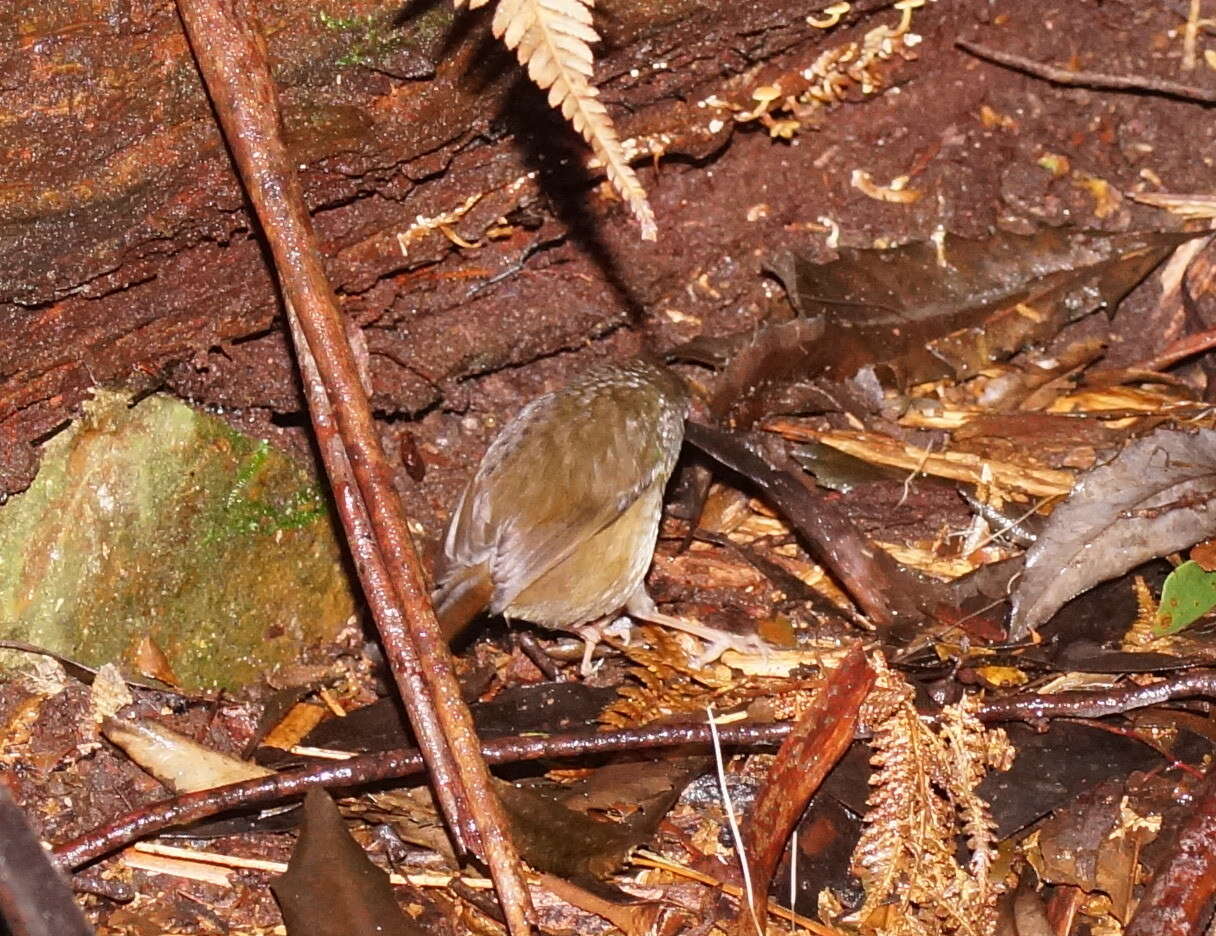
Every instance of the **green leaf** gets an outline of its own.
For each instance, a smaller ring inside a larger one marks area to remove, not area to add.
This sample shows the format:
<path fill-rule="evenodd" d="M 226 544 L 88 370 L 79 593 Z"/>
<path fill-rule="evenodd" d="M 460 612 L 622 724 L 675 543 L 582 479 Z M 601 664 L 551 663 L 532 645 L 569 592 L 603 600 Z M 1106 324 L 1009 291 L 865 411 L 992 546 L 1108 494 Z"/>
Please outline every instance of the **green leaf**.
<path fill-rule="evenodd" d="M 1188 561 L 1176 568 L 1167 578 L 1163 586 L 1161 600 L 1158 610 L 1155 631 L 1161 635 L 1177 633 L 1194 622 L 1216 606 L 1216 572 L 1206 572 L 1195 561 Z"/>

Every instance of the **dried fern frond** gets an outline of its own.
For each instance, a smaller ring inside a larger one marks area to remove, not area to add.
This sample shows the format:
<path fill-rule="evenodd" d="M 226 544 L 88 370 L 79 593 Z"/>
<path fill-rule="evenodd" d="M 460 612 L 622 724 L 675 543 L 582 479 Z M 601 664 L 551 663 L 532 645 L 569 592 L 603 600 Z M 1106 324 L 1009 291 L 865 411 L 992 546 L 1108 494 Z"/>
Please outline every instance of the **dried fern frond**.
<path fill-rule="evenodd" d="M 600 38 L 591 25 L 591 0 L 498 0 L 491 26 L 493 33 L 515 52 L 535 84 L 548 92 L 549 105 L 559 110 L 588 143 L 605 168 L 609 181 L 629 206 L 640 225 L 642 239 L 655 240 L 657 236 L 655 219 L 644 189 L 628 162 L 613 123 L 590 80 L 593 69 L 593 57 L 590 46 Z M 490 0 L 454 0 L 456 7 L 480 8 Z"/>
<path fill-rule="evenodd" d="M 974 715 L 974 706 L 967 700 L 942 712 L 937 733 L 922 720 L 913 704 L 913 688 L 879 663 L 879 681 L 866 704 L 873 730 L 873 791 L 863 833 L 854 854 L 853 868 L 866 889 L 865 905 L 853 918 L 883 936 L 985 936 L 993 929 L 999 884 L 989 876 L 994 850 L 992 818 L 976 789 L 989 767 L 1007 768 L 1012 752 L 1003 731 L 986 729 Z M 954 855 L 959 837 L 966 841 L 972 856 L 967 868 L 961 866 Z"/>

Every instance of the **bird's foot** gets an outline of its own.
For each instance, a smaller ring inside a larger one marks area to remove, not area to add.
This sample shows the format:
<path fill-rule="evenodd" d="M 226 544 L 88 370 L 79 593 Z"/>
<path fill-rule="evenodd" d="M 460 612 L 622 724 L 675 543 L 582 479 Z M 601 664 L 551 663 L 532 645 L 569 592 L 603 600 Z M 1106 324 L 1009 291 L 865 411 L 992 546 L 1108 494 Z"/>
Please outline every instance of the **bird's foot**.
<path fill-rule="evenodd" d="M 726 650 L 733 650 L 744 655 L 767 657 L 772 649 L 769 644 L 757 635 L 746 635 L 734 633 L 658 612 L 649 596 L 645 596 L 643 600 L 630 603 L 627 609 L 631 617 L 684 632 L 696 637 L 705 643 L 705 649 L 691 661 L 695 667 L 700 668 L 719 659 Z"/>
<path fill-rule="evenodd" d="M 573 629 L 584 642 L 584 650 L 579 672 L 581 676 L 585 678 L 595 673 L 603 665 L 603 660 L 593 663 L 593 655 L 597 646 L 602 639 L 607 628 L 607 622 L 601 621 L 579 626 Z"/>

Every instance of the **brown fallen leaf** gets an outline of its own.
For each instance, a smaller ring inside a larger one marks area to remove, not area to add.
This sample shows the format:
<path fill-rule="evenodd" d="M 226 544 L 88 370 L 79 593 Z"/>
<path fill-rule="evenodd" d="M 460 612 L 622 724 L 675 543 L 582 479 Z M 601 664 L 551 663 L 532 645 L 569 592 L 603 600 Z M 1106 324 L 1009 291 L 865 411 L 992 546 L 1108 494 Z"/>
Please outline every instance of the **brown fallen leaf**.
<path fill-rule="evenodd" d="M 170 662 L 163 651 L 150 636 L 145 634 L 141 639 L 135 651 L 135 666 L 140 674 L 149 678 L 155 679 L 169 686 L 177 687 L 179 682 Z"/>
<path fill-rule="evenodd" d="M 281 906 L 288 936 L 421 936 L 427 932 L 403 913 L 396 900 L 387 873 L 374 865 L 348 831 L 333 801 L 325 791 L 313 787 L 305 798 L 302 831 L 285 874 L 271 882 L 271 887 Z"/>
<path fill-rule="evenodd" d="M 946 235 L 939 241 L 916 242 L 884 250 L 840 248 L 838 260 L 819 265 L 791 252 L 776 256 L 771 264 L 800 313 L 808 318 L 823 315 L 828 323 L 823 341 L 833 347 L 832 375 L 845 379 L 871 364 L 885 382 L 901 388 L 947 376 L 966 377 L 1032 343 L 1047 341 L 1068 323 L 1101 308 L 1111 309 L 1178 245 L 1197 235 L 1182 233 L 1136 232 L 1119 234 L 1051 229 L 1024 236 L 1001 232 L 979 240 Z"/>
<path fill-rule="evenodd" d="M 1095 584 L 1118 576 L 1149 559 L 1175 552 L 1216 534 L 1216 430 L 1159 429 L 1145 437 L 1132 442 L 1110 461 L 1082 475 L 1071 494 L 1052 513 L 1035 544 L 1027 551 L 1025 568 L 1013 591 L 1010 639 L 1019 640 L 1048 619 L 1066 602 Z"/>

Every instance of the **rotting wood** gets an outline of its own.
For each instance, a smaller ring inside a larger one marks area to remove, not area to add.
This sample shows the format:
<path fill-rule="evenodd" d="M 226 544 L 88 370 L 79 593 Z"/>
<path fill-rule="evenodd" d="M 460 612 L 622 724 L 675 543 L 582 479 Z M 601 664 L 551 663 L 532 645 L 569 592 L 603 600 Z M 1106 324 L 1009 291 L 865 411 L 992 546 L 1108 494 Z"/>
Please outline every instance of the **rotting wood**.
<path fill-rule="evenodd" d="M 12 442 L 0 468 L 0 491 L 20 490 L 33 471 L 26 444 L 62 424 L 95 383 L 168 388 L 217 405 L 299 409 L 271 280 L 171 8 L 137 5 L 129 14 L 89 28 L 71 3 L 42 7 L 19 24 L 20 46 L 0 68 L 0 143 L 24 156 L 0 198 L 0 342 L 0 434 Z M 587 191 L 586 151 L 526 87 L 509 56 L 490 54 L 483 17 L 454 18 L 444 5 L 398 27 L 384 25 L 398 7 L 380 0 L 354 0 L 337 13 L 279 6 L 269 30 L 292 152 L 344 312 L 368 328 L 378 410 L 414 413 L 442 399 L 444 385 L 467 375 L 526 362 L 581 343 L 623 323 L 672 270 L 635 268 L 624 302 L 618 275 L 589 262 L 584 282 L 573 284 L 561 318 L 524 315 L 546 286 L 523 284 L 494 309 L 468 307 L 477 287 L 506 276 L 565 237 L 571 226 L 624 214 Z M 596 9 L 605 40 L 598 72 L 605 101 L 629 108 L 620 129 L 636 155 L 706 157 L 726 144 L 734 124 L 730 114 L 751 105 L 754 88 L 810 68 L 829 45 L 858 40 L 873 25 L 866 13 L 898 19 L 885 2 L 855 4 L 855 15 L 831 33 L 807 25 L 811 4 L 777 0 L 749 6 L 746 19 L 730 4 L 663 5 L 623 1 Z M 595 221 L 596 237 L 614 254 L 636 236 L 625 224 L 606 228 Z M 714 97 L 730 107 L 699 106 Z M 473 255 L 459 244 L 482 244 Z"/>

